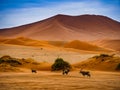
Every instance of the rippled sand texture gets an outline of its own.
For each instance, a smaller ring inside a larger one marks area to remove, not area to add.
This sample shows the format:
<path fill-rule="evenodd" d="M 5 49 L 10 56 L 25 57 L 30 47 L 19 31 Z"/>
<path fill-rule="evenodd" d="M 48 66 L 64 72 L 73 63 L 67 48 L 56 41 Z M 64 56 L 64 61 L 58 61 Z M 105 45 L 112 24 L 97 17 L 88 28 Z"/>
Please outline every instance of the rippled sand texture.
<path fill-rule="evenodd" d="M 78 73 L 80 71 L 74 71 L 69 73 L 69 75 L 62 75 L 61 72 L 56 72 L 58 73 L 52 72 L 43 72 L 39 71 L 38 73 L 34 74 L 28 71 L 29 72 L 19 73 L 1 73 L 0 76 L 0 90 L 8 90 L 6 89 L 13 90 L 81 90 L 79 89 L 86 90 L 120 90 L 120 73 L 110 72 L 106 72 L 92 71 L 91 73 L 92 77 L 91 78 L 87 77 L 84 77 Z"/>

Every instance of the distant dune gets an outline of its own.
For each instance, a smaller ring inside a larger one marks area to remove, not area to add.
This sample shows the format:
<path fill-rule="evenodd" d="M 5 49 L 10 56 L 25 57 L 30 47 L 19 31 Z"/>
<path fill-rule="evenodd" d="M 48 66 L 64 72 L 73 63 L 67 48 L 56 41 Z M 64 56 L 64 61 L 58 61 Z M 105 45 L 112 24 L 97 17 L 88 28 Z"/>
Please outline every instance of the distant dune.
<path fill-rule="evenodd" d="M 120 39 L 113 40 L 107 39 L 105 40 L 99 40 L 91 42 L 95 45 L 98 45 L 102 47 L 112 49 L 118 51 L 120 51 Z"/>
<path fill-rule="evenodd" d="M 90 44 L 89 43 L 77 40 L 71 41 L 72 42 L 62 41 L 44 41 L 36 40 L 28 38 L 22 37 L 17 37 L 19 38 L 7 39 L 2 39 L 1 37 L 0 42 L 0 44 L 5 44 L 18 45 L 27 46 L 42 47 L 58 48 L 71 48 L 80 50 L 89 51 L 110 51 L 112 50 L 102 48 L 98 46 Z"/>
<path fill-rule="evenodd" d="M 11 39 L 6 39 L 2 38 L 4 39 L 1 38 L 0 40 L 0 44 L 8 44 L 17 45 L 30 46 L 41 46 L 45 47 L 43 46 L 48 47 L 53 47 L 55 46 L 51 45 L 46 41 L 33 40 L 33 39 L 23 37 L 20 37 Z"/>
<path fill-rule="evenodd" d="M 83 50 L 90 51 L 101 51 L 106 50 L 102 48 L 95 45 L 89 44 L 89 43 L 77 40 L 73 40 L 75 41 L 72 41 L 64 45 L 65 48 L 71 48 Z"/>
<path fill-rule="evenodd" d="M 61 47 L 65 47 L 63 46 L 69 42 L 67 41 L 48 41 L 48 43 L 54 46 Z"/>
<path fill-rule="evenodd" d="M 37 22 L 21 26 L 12 28 L 4 29 L 0 29 L 0 37 L 6 37 L 10 38 L 22 37 L 32 38 L 41 40 L 56 41 L 60 41 L 77 40 L 94 40 L 99 39 L 99 40 L 108 38 L 111 39 L 120 39 L 120 22 L 118 22 L 109 18 L 105 16 L 95 15 L 84 15 L 78 16 L 60 15 L 61 14 L 54 16 L 44 20 Z"/>

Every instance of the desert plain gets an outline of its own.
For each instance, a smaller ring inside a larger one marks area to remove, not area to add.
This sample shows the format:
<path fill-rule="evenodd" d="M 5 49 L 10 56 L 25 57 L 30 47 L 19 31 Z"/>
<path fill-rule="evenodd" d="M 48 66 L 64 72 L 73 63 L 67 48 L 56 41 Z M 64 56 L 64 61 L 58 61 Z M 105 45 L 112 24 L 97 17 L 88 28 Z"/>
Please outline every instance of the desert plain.
<path fill-rule="evenodd" d="M 37 22 L 17 27 L 2 29 L 0 29 L 0 90 L 120 90 L 120 33 L 120 23 L 105 16 L 95 15 L 87 15 L 75 16 L 63 15 L 59 14 L 50 18 Z M 61 71 L 51 71 L 51 67 L 54 62 L 58 58 L 62 58 L 66 61 L 69 62 L 72 67 L 68 75 L 63 75 Z M 91 77 L 83 76 L 79 73 L 81 68 L 86 71 L 90 71 Z M 36 69 L 38 73 L 32 73 L 30 69 Z M 11 59 L 12 63 L 8 60 L 6 59 Z M 15 63 L 20 65 L 13 64 Z"/>

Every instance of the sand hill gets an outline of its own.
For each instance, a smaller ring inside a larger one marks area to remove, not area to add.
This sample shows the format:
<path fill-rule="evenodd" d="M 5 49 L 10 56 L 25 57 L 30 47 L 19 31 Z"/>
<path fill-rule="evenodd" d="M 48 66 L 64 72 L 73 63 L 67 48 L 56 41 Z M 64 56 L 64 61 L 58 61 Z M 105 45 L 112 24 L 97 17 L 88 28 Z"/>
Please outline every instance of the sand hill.
<path fill-rule="evenodd" d="M 77 40 L 73 40 L 75 41 L 72 41 L 68 43 L 67 43 L 63 46 L 66 48 L 71 48 L 83 50 L 90 51 L 104 51 L 106 50 L 102 48 L 95 45 L 89 44 L 89 43 Z"/>
<path fill-rule="evenodd" d="M 46 41 L 33 40 L 33 39 L 23 37 L 20 37 L 16 38 L 9 39 L 1 38 L 0 40 L 0 44 L 8 44 L 17 45 L 30 46 L 44 47 L 53 47 L 55 46 L 51 45 Z"/>
<path fill-rule="evenodd" d="M 115 39 L 117 40 L 111 40 L 107 39 L 105 40 L 101 40 L 93 41 L 92 44 L 98 45 L 103 47 L 106 48 L 112 49 L 118 51 L 120 51 L 120 46 L 119 48 L 120 44 L 120 40 L 118 39 L 119 40 Z"/>
<path fill-rule="evenodd" d="M 36 40 L 28 38 L 23 37 L 20 37 L 11 39 L 6 39 L 2 38 L 4 39 L 1 38 L 0 40 L 0 44 L 6 44 L 17 45 L 28 46 L 41 47 L 45 47 L 53 49 L 54 48 L 71 48 L 80 50 L 89 51 L 107 51 L 105 52 L 109 51 L 113 51 L 111 50 L 102 48 L 95 45 L 90 44 L 87 42 L 76 40 L 70 42 L 64 41 L 44 41 Z"/>
<path fill-rule="evenodd" d="M 90 40 L 103 39 L 107 38 L 114 39 L 120 39 L 120 23 L 107 17 L 98 15 L 85 15 L 77 16 L 61 15 L 58 15 L 51 17 L 47 19 L 37 22 L 21 26 L 12 28 L 5 29 L 1 29 L 0 32 L 0 36 L 3 37 L 8 37 L 10 38 L 24 36 L 22 37 L 27 37 L 42 40 L 58 41 L 72 40 Z"/>
<path fill-rule="evenodd" d="M 120 57 L 118 56 L 114 56 L 114 53 L 113 55 L 101 54 L 102 55 L 91 57 L 93 58 L 89 58 L 89 59 L 73 65 L 76 66 L 74 67 L 85 69 L 93 70 L 97 70 L 112 71 L 119 70 L 120 72 Z"/>

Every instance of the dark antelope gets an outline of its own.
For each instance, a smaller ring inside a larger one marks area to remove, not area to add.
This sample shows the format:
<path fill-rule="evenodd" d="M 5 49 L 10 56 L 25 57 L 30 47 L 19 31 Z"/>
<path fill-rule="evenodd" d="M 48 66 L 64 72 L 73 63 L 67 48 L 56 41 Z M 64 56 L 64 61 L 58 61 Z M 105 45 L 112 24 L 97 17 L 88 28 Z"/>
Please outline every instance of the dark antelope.
<path fill-rule="evenodd" d="M 37 71 L 33 69 L 31 69 L 32 74 L 33 73 L 37 73 Z"/>
<path fill-rule="evenodd" d="M 92 77 L 91 76 L 91 75 L 89 71 L 86 71 L 80 70 L 80 73 L 84 76 Z"/>
<path fill-rule="evenodd" d="M 67 74 L 66 75 L 69 73 L 70 69 L 63 69 L 63 75 Z"/>

